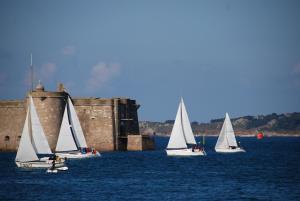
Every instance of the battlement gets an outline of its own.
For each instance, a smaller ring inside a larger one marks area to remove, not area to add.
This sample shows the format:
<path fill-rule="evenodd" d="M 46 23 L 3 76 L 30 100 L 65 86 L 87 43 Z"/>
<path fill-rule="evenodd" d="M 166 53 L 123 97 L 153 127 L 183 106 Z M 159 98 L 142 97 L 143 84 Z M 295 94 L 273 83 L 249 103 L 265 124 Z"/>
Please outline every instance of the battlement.
<path fill-rule="evenodd" d="M 0 100 L 0 108 L 24 108 L 24 106 L 25 102 L 22 100 Z"/>

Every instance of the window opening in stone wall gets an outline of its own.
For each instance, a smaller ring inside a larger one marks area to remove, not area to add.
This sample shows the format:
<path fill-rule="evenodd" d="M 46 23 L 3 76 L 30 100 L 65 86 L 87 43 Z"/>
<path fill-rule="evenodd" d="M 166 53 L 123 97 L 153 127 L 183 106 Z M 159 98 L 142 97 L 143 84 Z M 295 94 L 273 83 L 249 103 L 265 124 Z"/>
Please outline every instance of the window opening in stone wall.
<path fill-rule="evenodd" d="M 5 142 L 7 142 L 11 139 L 10 138 L 9 136 L 5 136 Z"/>

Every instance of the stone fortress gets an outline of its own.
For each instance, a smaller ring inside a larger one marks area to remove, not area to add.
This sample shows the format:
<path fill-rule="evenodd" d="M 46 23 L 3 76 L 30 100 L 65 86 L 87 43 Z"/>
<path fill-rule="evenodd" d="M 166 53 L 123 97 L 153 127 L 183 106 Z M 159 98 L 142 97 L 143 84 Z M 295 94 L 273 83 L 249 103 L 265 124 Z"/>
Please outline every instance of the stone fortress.
<path fill-rule="evenodd" d="M 73 103 L 81 124 L 88 146 L 93 147 L 100 151 L 123 151 L 128 150 L 132 151 L 143 150 L 149 150 L 154 149 L 154 143 L 153 139 L 146 135 L 140 135 L 137 111 L 139 107 L 135 100 L 127 98 L 72 98 Z M 39 83 L 34 91 L 29 92 L 24 100 L 0 100 L 0 151 L 16 151 L 20 141 L 25 119 L 29 94 L 32 96 L 38 115 L 52 151 L 55 150 L 61 123 L 66 102 L 69 95 L 64 89 L 61 83 L 56 92 L 45 91 L 44 87 Z"/>

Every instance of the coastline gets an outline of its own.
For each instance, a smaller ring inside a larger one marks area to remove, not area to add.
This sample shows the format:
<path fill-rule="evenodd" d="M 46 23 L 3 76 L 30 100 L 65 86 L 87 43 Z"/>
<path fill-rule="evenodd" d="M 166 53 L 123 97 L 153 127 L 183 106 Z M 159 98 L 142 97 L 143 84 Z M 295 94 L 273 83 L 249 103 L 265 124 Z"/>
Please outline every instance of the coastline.
<path fill-rule="evenodd" d="M 263 136 L 265 137 L 300 137 L 300 134 L 284 134 L 272 133 L 268 133 Z M 237 134 L 234 136 L 239 137 L 256 137 L 256 135 L 254 134 L 245 134 L 239 135 Z M 156 133 L 154 136 L 153 134 L 150 136 L 166 137 L 170 137 L 170 134 L 162 134 Z M 217 137 L 220 135 L 218 134 L 204 134 L 205 137 Z M 195 134 L 195 137 L 201 137 L 204 135 L 202 134 Z"/>

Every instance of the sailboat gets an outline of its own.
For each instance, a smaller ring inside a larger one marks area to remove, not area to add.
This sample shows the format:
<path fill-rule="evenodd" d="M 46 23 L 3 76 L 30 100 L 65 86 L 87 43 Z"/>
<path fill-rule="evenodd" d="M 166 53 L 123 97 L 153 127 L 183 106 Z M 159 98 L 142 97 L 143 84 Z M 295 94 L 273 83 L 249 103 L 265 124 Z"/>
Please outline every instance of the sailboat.
<path fill-rule="evenodd" d="M 239 147 L 237 143 L 232 125 L 228 113 L 226 113 L 225 119 L 221 130 L 216 144 L 215 147 L 215 151 L 217 152 L 228 153 L 245 152 L 245 150 L 243 148 Z"/>
<path fill-rule="evenodd" d="M 74 107 L 70 98 L 68 96 L 68 99 L 65 108 L 58 139 L 56 147 L 56 154 L 61 157 L 66 158 L 85 158 L 96 157 L 101 156 L 99 152 L 92 148 L 87 148 L 87 144 L 77 115 Z"/>
<path fill-rule="evenodd" d="M 178 108 L 178 109 L 175 121 L 172 130 L 171 134 L 166 151 L 168 156 L 193 156 L 206 155 L 204 149 L 198 146 L 195 140 L 190 123 L 186 109 L 183 99 L 182 97 Z"/>
<path fill-rule="evenodd" d="M 53 154 L 50 148 L 44 132 L 40 122 L 31 96 L 29 96 L 29 105 L 27 111 L 25 122 L 22 133 L 20 142 L 15 160 L 15 162 L 18 167 L 39 168 L 48 168 L 52 166 L 53 160 L 50 160 L 49 157 L 39 158 L 37 154 Z M 57 168 L 58 167 L 63 167 L 64 165 L 63 161 L 54 161 Z"/>

